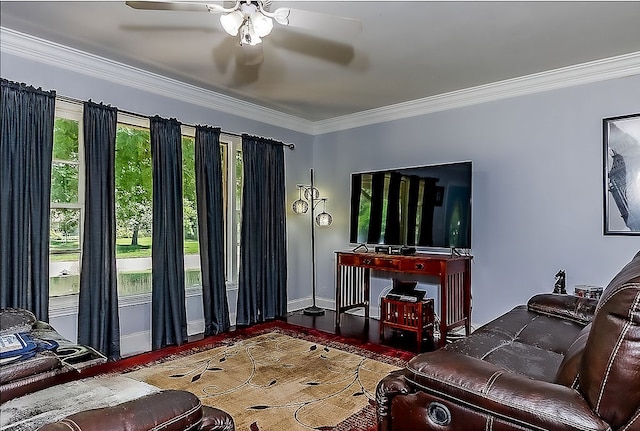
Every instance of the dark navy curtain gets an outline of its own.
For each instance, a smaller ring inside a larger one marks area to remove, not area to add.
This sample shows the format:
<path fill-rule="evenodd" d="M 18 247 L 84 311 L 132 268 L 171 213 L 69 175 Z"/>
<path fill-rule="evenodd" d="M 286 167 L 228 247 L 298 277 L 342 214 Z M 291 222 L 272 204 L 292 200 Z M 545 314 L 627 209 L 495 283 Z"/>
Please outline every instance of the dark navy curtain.
<path fill-rule="evenodd" d="M 49 92 L 1 79 L 0 200 L 0 307 L 24 308 L 33 312 L 38 319 L 48 321 L 49 289 L 49 237 L 51 170 L 55 113 L 55 91 Z"/>
<path fill-rule="evenodd" d="M 187 331 L 185 297 L 182 183 L 182 166 L 181 125 L 176 119 L 163 119 L 157 116 L 150 119 L 150 131 L 153 179 L 153 217 L 152 240 L 152 349 L 158 349 L 170 345 L 180 345 L 187 341 Z"/>
<path fill-rule="evenodd" d="M 219 138 L 221 129 L 202 126 L 197 126 L 195 138 L 195 169 L 199 236 L 203 294 L 204 318 L 205 322 L 204 335 L 208 336 L 227 331 L 230 327 L 230 323 L 225 281 L 224 235 L 224 213 L 221 150 Z"/>
<path fill-rule="evenodd" d="M 237 325 L 249 325 L 285 316 L 287 311 L 287 266 L 285 212 L 286 206 L 284 160 L 284 152 L 282 143 L 255 137 L 242 135 L 243 163 L 243 188 L 241 234 L 239 285 L 237 308 Z"/>
<path fill-rule="evenodd" d="M 120 359 L 120 338 L 116 264 L 115 193 L 115 152 L 117 121 L 117 109 L 90 101 L 84 103 L 83 126 L 86 172 L 85 191 L 85 208 L 83 248 L 80 281 L 78 324 L 78 343 L 93 347 L 101 352 L 111 360 Z"/>

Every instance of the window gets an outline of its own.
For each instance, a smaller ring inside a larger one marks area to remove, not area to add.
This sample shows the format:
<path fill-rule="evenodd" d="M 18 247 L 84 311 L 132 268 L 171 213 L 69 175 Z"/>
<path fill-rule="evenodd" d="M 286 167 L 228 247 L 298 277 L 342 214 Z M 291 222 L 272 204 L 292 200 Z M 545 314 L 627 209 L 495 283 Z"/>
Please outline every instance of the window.
<path fill-rule="evenodd" d="M 118 122 L 116 137 L 115 174 L 116 250 L 116 264 L 118 275 L 118 290 L 119 296 L 151 293 L 151 261 L 152 209 L 153 185 L 150 134 L 147 119 L 126 118 L 128 124 Z"/>
<path fill-rule="evenodd" d="M 75 294 L 79 292 L 79 280 L 81 257 L 82 233 L 82 226 L 84 206 L 84 179 L 83 158 L 81 140 L 81 106 L 63 104 L 58 109 L 54 124 L 54 139 L 52 159 L 51 187 L 50 226 L 50 258 L 49 262 L 50 290 L 51 297 Z"/>
<path fill-rule="evenodd" d="M 186 289 L 196 289 L 201 290 L 202 282 L 198 222 L 196 188 L 195 167 L 195 139 L 192 135 L 188 137 L 183 129 L 182 146 L 183 203 L 184 249 L 185 281 Z"/>
<path fill-rule="evenodd" d="M 230 173 L 228 185 L 230 199 L 225 202 L 226 214 L 226 218 L 232 222 L 227 224 L 227 263 L 229 276 L 228 281 L 235 285 L 237 282 L 239 275 L 241 224 L 242 194 L 243 182 L 243 163 L 240 138 L 227 136 L 229 149 L 228 154 L 228 165 L 233 167 Z"/>

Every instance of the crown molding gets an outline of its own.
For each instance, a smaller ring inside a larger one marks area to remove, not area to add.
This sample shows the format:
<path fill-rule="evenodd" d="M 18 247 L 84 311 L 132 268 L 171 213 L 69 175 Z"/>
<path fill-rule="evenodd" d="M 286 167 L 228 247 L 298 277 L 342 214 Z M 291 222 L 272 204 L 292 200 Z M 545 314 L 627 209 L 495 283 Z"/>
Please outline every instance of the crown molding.
<path fill-rule="evenodd" d="M 401 119 L 504 99 L 600 81 L 640 74 L 640 51 L 627 54 L 506 80 L 401 103 L 334 118 L 314 123 L 314 134 L 318 135 L 363 126 Z"/>
<path fill-rule="evenodd" d="M 224 112 L 265 123 L 308 134 L 313 134 L 313 122 L 260 106 L 147 71 L 33 36 L 6 28 L 0 26 L 0 51 L 42 63 L 134 88 L 180 101 Z"/>
<path fill-rule="evenodd" d="M 640 51 L 484 85 L 451 92 L 315 122 L 270 109 L 124 64 L 0 26 L 0 51 L 72 71 L 211 109 L 217 110 L 261 122 L 312 135 L 317 135 L 442 111 L 546 91 L 640 74 Z"/>

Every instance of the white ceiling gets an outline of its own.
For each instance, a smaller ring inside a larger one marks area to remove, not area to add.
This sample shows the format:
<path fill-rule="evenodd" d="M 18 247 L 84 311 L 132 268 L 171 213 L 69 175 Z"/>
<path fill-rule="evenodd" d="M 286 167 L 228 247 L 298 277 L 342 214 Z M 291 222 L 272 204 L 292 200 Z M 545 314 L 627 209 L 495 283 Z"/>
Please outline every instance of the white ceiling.
<path fill-rule="evenodd" d="M 217 15 L 194 12 L 144 11 L 130 8 L 122 1 L 114 2 L 2 1 L 0 5 L 0 26 L 51 41 L 310 121 L 320 121 L 532 74 L 640 51 L 640 2 L 578 1 L 509 2 L 399 1 L 273 1 L 272 10 L 284 6 L 361 19 L 363 31 L 351 40 L 332 40 L 331 29 L 313 33 L 275 25 L 273 32 L 264 39 L 264 62 L 258 66 L 245 66 L 237 50 L 237 41 L 222 30 Z"/>

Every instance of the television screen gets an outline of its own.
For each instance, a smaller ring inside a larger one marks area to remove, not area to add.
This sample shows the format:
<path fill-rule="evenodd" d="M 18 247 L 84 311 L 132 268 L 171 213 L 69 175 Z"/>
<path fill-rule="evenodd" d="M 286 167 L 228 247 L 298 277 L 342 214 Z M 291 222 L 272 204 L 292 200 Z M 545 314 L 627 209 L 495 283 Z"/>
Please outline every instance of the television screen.
<path fill-rule="evenodd" d="M 414 246 L 418 248 L 471 248 L 471 211 L 472 165 L 470 161 L 358 173 L 351 174 L 350 243 L 355 244 L 379 244 L 393 246 Z"/>

